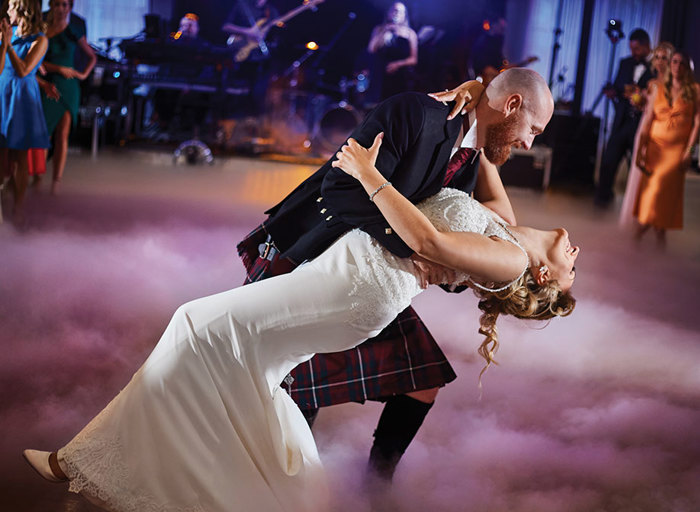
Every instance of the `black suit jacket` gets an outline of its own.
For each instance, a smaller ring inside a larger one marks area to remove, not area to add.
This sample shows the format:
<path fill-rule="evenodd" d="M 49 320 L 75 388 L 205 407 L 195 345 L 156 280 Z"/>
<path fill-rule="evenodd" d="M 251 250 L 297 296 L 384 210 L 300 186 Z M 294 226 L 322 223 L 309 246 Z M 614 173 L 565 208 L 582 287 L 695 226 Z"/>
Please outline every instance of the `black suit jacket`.
<path fill-rule="evenodd" d="M 393 253 L 401 257 L 408 257 L 413 252 L 393 231 L 358 181 L 341 170 L 331 166 L 334 156 L 277 205 L 266 212 L 269 216 L 262 226 L 271 236 L 282 255 L 297 263 L 317 256 L 342 234 L 356 227 L 363 229 Z M 420 93 L 404 93 L 392 97 L 378 105 L 350 135 L 364 146 L 369 148 L 378 132 L 385 132 L 376 167 L 402 194 L 415 203 L 437 193 L 442 186 L 447 164 L 462 124 L 462 115 L 450 121 L 446 119 L 451 107 Z M 469 192 L 473 192 L 478 170 L 478 157 L 464 167 L 453 179 L 449 185 Z"/>
<path fill-rule="evenodd" d="M 615 79 L 614 86 L 616 93 L 614 100 L 615 112 L 615 117 L 613 125 L 613 130 L 620 129 L 623 124 L 628 120 L 632 120 L 636 124 L 641 116 L 641 112 L 630 104 L 629 100 L 624 97 L 624 86 L 630 84 L 634 84 L 634 70 L 637 64 L 633 57 L 628 57 L 620 61 L 618 72 Z M 648 81 L 653 77 L 651 69 L 648 63 L 645 63 L 646 68 L 636 85 L 643 89 L 646 88 Z"/>

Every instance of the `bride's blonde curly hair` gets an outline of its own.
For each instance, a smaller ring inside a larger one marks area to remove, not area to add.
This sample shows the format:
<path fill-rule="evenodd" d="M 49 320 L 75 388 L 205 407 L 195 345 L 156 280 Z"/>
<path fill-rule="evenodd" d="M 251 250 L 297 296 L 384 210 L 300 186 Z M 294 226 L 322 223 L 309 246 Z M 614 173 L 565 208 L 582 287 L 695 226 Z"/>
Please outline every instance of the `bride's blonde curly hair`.
<path fill-rule="evenodd" d="M 478 306 L 483 313 L 480 318 L 480 326 L 479 333 L 486 337 L 478 349 L 478 353 L 486 360 L 486 365 L 480 373 L 480 377 L 495 360 L 494 356 L 499 346 L 496 322 L 500 314 L 507 314 L 522 319 L 548 320 L 556 316 L 562 317 L 570 315 L 574 309 L 576 301 L 570 293 L 563 291 L 557 281 L 552 280 L 541 286 L 537 283 L 529 268 L 521 277 L 504 290 L 494 292 L 478 289 L 474 289 L 475 294 L 481 299 Z"/>

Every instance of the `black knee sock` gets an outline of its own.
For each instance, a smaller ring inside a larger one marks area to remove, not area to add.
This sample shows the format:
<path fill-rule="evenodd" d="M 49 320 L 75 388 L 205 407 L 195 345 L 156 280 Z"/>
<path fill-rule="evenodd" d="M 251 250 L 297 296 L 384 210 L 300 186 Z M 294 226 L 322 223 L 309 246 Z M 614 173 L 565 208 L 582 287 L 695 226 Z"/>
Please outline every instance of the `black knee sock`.
<path fill-rule="evenodd" d="M 374 441 L 370 454 L 368 467 L 370 471 L 383 478 L 390 480 L 401 457 L 413 439 L 433 404 L 425 403 L 405 395 L 397 395 L 388 399 L 385 405 L 374 434 Z"/>

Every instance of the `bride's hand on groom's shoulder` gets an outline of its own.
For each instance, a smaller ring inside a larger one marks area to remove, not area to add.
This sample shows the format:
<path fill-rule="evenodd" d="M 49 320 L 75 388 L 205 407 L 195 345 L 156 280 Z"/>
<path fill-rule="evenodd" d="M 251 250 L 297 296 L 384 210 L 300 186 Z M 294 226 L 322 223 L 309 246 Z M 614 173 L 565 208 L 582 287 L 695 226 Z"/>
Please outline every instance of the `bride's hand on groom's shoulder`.
<path fill-rule="evenodd" d="M 340 169 L 360 181 L 379 173 L 375 166 L 377 158 L 384 134 L 381 131 L 375 138 L 371 147 L 366 148 L 361 145 L 353 138 L 349 138 L 347 142 L 335 156 L 336 158 L 331 165 Z"/>
<path fill-rule="evenodd" d="M 485 89 L 484 85 L 477 80 L 471 80 L 461 84 L 453 89 L 442 92 L 431 93 L 427 94 L 432 98 L 445 104 L 450 101 L 454 101 L 456 103 L 446 119 L 451 120 L 459 114 L 464 115 L 475 108 L 479 101 Z"/>

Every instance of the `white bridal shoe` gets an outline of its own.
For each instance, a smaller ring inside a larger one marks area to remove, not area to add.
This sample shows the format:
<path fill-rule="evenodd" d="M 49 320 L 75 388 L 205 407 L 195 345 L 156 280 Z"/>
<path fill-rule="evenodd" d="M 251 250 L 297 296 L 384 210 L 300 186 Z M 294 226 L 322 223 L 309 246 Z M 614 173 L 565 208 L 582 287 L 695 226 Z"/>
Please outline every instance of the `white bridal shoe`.
<path fill-rule="evenodd" d="M 55 483 L 62 483 L 68 480 L 58 464 L 56 453 L 36 450 L 31 449 L 23 450 L 23 457 L 32 468 L 43 478 L 48 481 Z"/>

